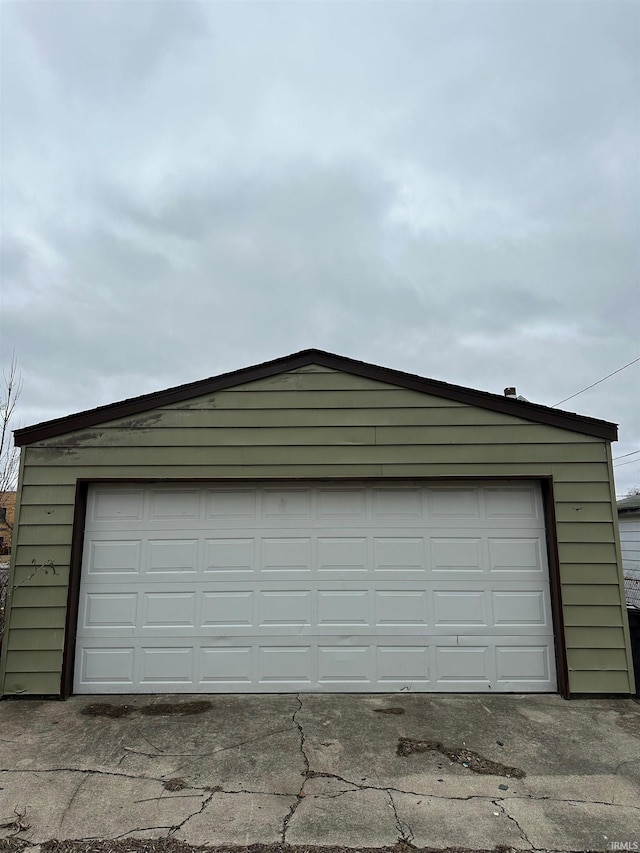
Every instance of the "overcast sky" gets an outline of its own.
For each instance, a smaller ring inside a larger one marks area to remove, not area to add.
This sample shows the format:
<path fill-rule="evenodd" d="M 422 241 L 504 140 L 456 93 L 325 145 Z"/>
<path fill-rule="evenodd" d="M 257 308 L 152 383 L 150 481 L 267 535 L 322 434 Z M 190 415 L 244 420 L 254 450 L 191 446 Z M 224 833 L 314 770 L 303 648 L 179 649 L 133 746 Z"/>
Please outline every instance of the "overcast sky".
<path fill-rule="evenodd" d="M 1 360 L 5 366 L 15 348 L 24 380 L 20 417 L 22 426 L 231 370 L 311 347 L 499 394 L 509 384 L 530 400 L 550 406 L 640 356 L 640 2 L 523 2 L 250 2 L 6 1 L 2 3 L 2 219 Z M 640 450 L 640 362 L 561 407 L 621 424 L 614 457 Z M 617 460 L 617 493 L 640 483 L 640 453 Z"/>

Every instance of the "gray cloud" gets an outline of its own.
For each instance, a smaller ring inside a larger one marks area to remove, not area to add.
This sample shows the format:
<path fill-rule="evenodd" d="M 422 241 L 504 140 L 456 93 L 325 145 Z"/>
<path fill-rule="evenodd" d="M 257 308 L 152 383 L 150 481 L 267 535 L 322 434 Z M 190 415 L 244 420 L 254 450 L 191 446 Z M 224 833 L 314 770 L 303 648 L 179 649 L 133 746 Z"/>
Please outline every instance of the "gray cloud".
<path fill-rule="evenodd" d="M 1 320 L 2 361 L 15 347 L 25 376 L 24 420 L 32 422 L 221 372 L 312 346 L 494 392 L 514 383 L 530 399 L 553 404 L 637 356 L 640 287 L 638 283 L 640 70 L 640 10 L 630 3 L 295 4 L 164 2 L 43 3 L 26 0 L 3 9 Z M 640 448 L 637 365 L 570 402 L 578 411 L 621 423 L 619 454 Z M 640 465 L 620 468 L 620 490 L 640 479 Z"/>

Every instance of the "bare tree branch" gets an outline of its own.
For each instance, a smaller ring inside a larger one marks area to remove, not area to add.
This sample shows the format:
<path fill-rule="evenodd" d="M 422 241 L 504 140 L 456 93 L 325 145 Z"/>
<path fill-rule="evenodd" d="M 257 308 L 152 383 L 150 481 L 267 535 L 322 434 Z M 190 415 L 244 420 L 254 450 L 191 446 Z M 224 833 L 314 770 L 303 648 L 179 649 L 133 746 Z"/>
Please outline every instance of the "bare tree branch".
<path fill-rule="evenodd" d="M 19 451 L 14 445 L 12 433 L 12 422 L 22 389 L 22 379 L 18 369 L 17 358 L 14 351 L 8 369 L 3 372 L 3 383 L 0 392 L 0 507 L 5 509 L 5 522 L 12 530 L 13 523 L 6 513 L 6 506 L 7 502 L 6 493 L 14 491 L 16 487 L 19 461 Z"/>

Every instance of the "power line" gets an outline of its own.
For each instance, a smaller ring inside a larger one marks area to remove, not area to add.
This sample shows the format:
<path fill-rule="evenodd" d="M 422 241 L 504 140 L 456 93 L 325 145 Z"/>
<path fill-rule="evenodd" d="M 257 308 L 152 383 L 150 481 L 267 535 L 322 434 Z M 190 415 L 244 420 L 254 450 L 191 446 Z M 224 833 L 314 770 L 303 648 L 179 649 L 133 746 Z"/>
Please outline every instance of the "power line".
<path fill-rule="evenodd" d="M 640 357 L 639 357 L 619 368 L 601 379 L 598 380 L 572 395 L 556 403 L 551 407 L 555 407 L 572 399 L 583 393 L 630 366 L 640 361 Z"/>
<path fill-rule="evenodd" d="M 640 449 L 622 455 L 617 457 L 613 457 L 613 461 L 637 454 L 640 453 Z"/>
<path fill-rule="evenodd" d="M 631 460 L 626 462 L 620 463 L 617 465 L 612 466 L 614 467 L 622 467 L 629 464 L 639 464 L 640 460 Z"/>

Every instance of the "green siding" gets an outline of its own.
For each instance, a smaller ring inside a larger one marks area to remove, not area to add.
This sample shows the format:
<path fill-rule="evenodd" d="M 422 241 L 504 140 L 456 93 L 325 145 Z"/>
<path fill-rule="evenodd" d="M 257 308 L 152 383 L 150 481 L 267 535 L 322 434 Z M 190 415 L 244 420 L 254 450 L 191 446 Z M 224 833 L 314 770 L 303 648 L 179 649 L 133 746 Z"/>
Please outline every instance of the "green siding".
<path fill-rule="evenodd" d="M 62 651 L 64 638 L 64 629 L 54 629 L 36 628 L 32 627 L 27 630 L 12 629 L 3 648 L 3 653 L 5 650 L 9 653 L 16 650 L 33 650 L 39 652 L 46 650 L 57 650 Z"/>
<path fill-rule="evenodd" d="M 583 584 L 577 585 L 565 584 L 563 588 L 563 601 L 565 605 L 590 605 L 588 606 L 611 605 L 620 606 L 621 602 L 621 590 L 619 586 L 611 584 L 607 585 L 587 585 Z"/>
<path fill-rule="evenodd" d="M 599 670 L 582 670 L 572 671 L 570 666 L 570 678 L 573 692 L 578 694 L 583 693 L 621 693 L 625 694 L 629 692 L 629 673 L 625 670 L 621 671 Z"/>
<path fill-rule="evenodd" d="M 570 660 L 571 665 L 576 671 L 603 670 L 614 670 L 622 672 L 626 671 L 626 655 L 624 649 L 571 649 Z"/>
<path fill-rule="evenodd" d="M 29 445 L 23 449 L 22 497 L 16 528 L 11 584 L 15 587 L 8 611 L 8 629 L 3 658 L 6 668 L 5 693 L 57 693 L 60 686 L 60 650 L 62 646 L 76 483 L 76 479 L 293 479 L 553 477 L 570 689 L 575 692 L 631 692 L 628 631 L 624 598 L 620 596 L 621 574 L 609 445 L 604 440 L 335 371 L 309 367 Z M 57 574 L 31 576 L 34 568 L 53 559 Z M 33 653 L 43 655 L 41 670 L 35 665 Z"/>
<path fill-rule="evenodd" d="M 60 665 L 55 671 L 25 672 L 16 673 L 7 671 L 5 677 L 5 695 L 17 695 L 21 696 L 36 695 L 58 695 L 60 691 L 60 672 L 62 657 L 60 655 Z"/>
<path fill-rule="evenodd" d="M 56 673 L 60 671 L 62 664 L 62 651 L 21 650 L 19 651 L 9 651 L 7 657 L 7 673 Z"/>

